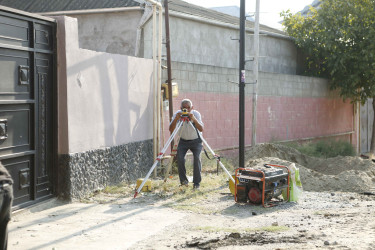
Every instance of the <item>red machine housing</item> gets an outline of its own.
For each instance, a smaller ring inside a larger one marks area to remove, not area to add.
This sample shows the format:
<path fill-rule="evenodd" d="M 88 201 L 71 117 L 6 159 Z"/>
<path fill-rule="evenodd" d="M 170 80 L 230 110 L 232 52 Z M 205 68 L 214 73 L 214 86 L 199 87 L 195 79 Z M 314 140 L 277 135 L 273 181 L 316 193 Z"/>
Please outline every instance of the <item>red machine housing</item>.
<path fill-rule="evenodd" d="M 271 201 L 281 195 L 282 191 L 286 189 L 287 196 L 287 200 L 289 200 L 289 193 L 290 189 L 289 184 L 289 169 L 285 166 L 270 164 L 264 164 L 264 165 L 251 168 L 238 168 L 235 172 L 235 202 L 246 202 L 248 201 L 252 204 L 261 204 L 265 207 L 273 206 L 277 203 Z"/>

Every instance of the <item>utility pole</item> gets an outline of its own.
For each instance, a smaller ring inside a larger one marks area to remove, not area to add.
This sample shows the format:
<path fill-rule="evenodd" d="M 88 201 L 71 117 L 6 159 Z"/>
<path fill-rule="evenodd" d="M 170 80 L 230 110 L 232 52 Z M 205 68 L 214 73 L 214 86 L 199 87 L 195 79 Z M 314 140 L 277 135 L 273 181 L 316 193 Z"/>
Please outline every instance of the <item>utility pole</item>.
<path fill-rule="evenodd" d="M 240 31 L 239 66 L 239 168 L 244 168 L 244 161 L 245 135 L 244 131 L 245 123 L 245 17 L 245 0 L 241 0 L 240 9 Z"/>
<path fill-rule="evenodd" d="M 255 83 L 253 87 L 253 97 L 252 128 L 252 146 L 253 148 L 256 144 L 256 139 L 257 107 L 257 101 L 258 83 L 259 75 L 258 77 L 259 63 L 259 18 L 260 0 L 256 0 L 256 12 L 255 17 L 254 38 L 254 66 L 253 70 L 255 79 Z"/>
<path fill-rule="evenodd" d="M 173 110 L 172 91 L 172 81 L 171 64 L 170 47 L 170 43 L 169 24 L 169 17 L 168 0 L 164 0 L 165 16 L 166 39 L 166 46 L 167 60 L 167 64 L 168 80 L 167 78 L 168 84 L 168 89 L 169 109 L 169 121 L 171 122 L 173 115 Z M 173 147 L 173 142 L 172 145 Z"/>
<path fill-rule="evenodd" d="M 172 86 L 172 77 L 171 64 L 170 47 L 169 18 L 168 0 L 164 0 L 165 18 L 166 38 L 166 44 L 167 64 L 167 68 L 168 80 L 167 78 L 168 86 L 168 97 L 169 103 L 168 101 L 169 109 L 169 122 L 173 121 L 172 120 L 173 114 L 173 102 L 172 97 L 173 99 Z M 171 147 L 171 154 L 173 149 L 174 144 L 174 140 L 172 138 Z M 176 157 L 173 157 L 172 161 L 176 161 Z"/>

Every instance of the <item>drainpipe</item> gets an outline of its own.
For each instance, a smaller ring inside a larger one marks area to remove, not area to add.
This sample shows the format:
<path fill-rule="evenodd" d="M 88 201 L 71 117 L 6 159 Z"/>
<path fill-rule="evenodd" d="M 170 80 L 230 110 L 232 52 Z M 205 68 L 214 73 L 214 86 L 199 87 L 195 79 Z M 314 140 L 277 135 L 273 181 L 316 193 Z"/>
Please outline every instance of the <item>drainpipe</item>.
<path fill-rule="evenodd" d="M 161 112 L 160 110 L 161 104 L 160 106 L 161 94 L 161 63 L 162 29 L 162 4 L 153 0 L 144 0 L 153 5 L 152 6 L 153 8 L 153 73 L 154 93 L 153 126 L 153 148 L 154 160 L 159 153 L 160 147 L 160 116 Z M 157 11 L 157 7 L 159 10 L 159 21 L 158 32 L 159 32 L 158 40 L 157 42 L 156 25 L 157 21 L 156 17 Z M 156 172 L 153 173 L 156 175 Z M 158 48 L 155 47 L 158 46 Z"/>
<path fill-rule="evenodd" d="M 137 29 L 136 36 L 135 52 L 135 56 L 138 57 L 143 56 L 143 53 L 141 56 L 140 53 L 141 38 L 142 30 L 147 21 L 151 18 L 152 14 L 152 11 L 148 8 L 144 8 L 144 13 L 142 16 Z"/>

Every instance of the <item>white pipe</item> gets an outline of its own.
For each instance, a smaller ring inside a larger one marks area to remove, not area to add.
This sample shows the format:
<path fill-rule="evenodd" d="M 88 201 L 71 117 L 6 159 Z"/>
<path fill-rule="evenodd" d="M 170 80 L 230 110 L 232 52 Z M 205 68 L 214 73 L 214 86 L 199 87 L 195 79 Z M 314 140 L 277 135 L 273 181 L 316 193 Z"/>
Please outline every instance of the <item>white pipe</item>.
<path fill-rule="evenodd" d="M 152 12 L 149 8 L 145 8 L 144 11 L 144 13 L 139 23 L 137 30 L 136 37 L 135 52 L 135 56 L 138 57 L 140 53 L 140 48 L 141 40 L 142 30 L 145 24 L 150 18 L 152 16 Z"/>
<path fill-rule="evenodd" d="M 255 53 L 254 61 L 254 65 L 253 71 L 254 73 L 255 83 L 253 86 L 253 104 L 252 123 L 252 146 L 256 146 L 256 138 L 257 116 L 257 103 L 259 79 L 258 75 L 259 67 L 258 69 L 259 55 L 259 22 L 260 4 L 260 0 L 256 0 L 256 14 L 255 18 L 254 37 L 254 55 Z"/>
<path fill-rule="evenodd" d="M 156 47 L 156 7 L 154 4 L 153 9 L 153 22 L 152 39 L 153 53 L 152 51 L 153 63 L 153 90 L 154 88 L 153 99 L 153 129 L 153 155 L 155 159 L 158 153 L 158 135 L 157 137 L 158 129 L 158 123 L 157 110 L 158 102 L 157 104 L 158 97 L 157 99 L 158 94 L 157 85 L 157 68 Z"/>
<path fill-rule="evenodd" d="M 154 110 L 153 129 L 153 149 L 154 159 L 158 155 L 160 148 L 160 112 L 161 78 L 161 62 L 162 30 L 162 4 L 153 0 L 145 0 L 153 5 L 153 39 L 152 37 L 153 45 L 153 67 L 154 72 L 153 76 L 154 92 L 154 107 L 153 112 Z M 156 53 L 157 53 L 156 48 L 157 41 L 156 28 L 156 10 L 157 6 L 159 9 L 159 26 L 158 33 L 159 31 L 158 50 L 158 59 Z"/>
<path fill-rule="evenodd" d="M 157 135 L 158 139 L 157 142 L 158 152 L 160 149 L 160 144 L 161 138 L 160 140 L 161 133 L 161 129 L 163 129 L 161 126 L 161 107 L 162 109 L 161 100 L 161 67 L 162 47 L 162 17 L 163 13 L 161 8 L 159 8 L 159 14 L 158 12 L 159 17 L 159 21 L 158 36 L 159 34 L 158 41 L 158 51 L 157 78 L 158 76 L 157 83 L 157 112 L 158 122 Z"/>

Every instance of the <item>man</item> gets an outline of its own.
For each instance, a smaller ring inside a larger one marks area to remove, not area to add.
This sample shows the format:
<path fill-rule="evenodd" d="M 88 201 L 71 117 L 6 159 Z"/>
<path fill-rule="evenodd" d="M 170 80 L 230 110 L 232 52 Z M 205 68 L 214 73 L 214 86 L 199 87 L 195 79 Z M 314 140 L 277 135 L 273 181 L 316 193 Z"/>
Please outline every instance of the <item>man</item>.
<path fill-rule="evenodd" d="M 200 134 L 203 130 L 204 125 L 201 119 L 201 114 L 197 110 L 193 110 L 193 105 L 190 99 L 184 99 L 181 103 L 181 109 L 176 112 L 173 116 L 168 130 L 172 133 L 176 127 L 177 123 L 181 119 L 184 110 L 187 114 L 194 127 L 186 122 L 182 125 L 180 133 L 180 139 L 179 144 L 177 150 L 177 156 L 179 177 L 181 185 L 188 186 L 188 180 L 186 174 L 185 161 L 185 157 L 188 150 L 189 150 L 193 153 L 194 161 L 193 177 L 194 189 L 199 189 L 201 180 L 201 161 L 200 154 L 202 150 L 202 141 L 200 138 Z"/>
<path fill-rule="evenodd" d="M 0 249 L 5 250 L 7 249 L 8 236 L 7 231 L 7 225 L 10 220 L 10 218 L 13 196 L 13 191 L 12 186 L 13 182 L 11 177 L 6 168 L 0 163 Z"/>

